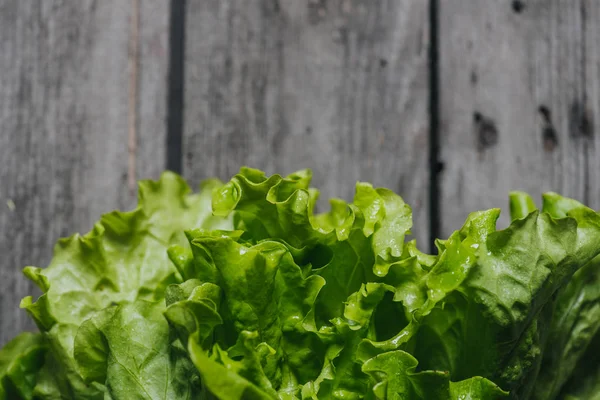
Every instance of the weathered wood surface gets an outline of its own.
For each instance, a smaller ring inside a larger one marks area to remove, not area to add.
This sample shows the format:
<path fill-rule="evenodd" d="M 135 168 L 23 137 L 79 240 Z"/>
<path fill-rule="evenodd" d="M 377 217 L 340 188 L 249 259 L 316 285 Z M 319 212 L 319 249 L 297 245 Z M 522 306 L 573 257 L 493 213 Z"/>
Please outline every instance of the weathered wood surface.
<path fill-rule="evenodd" d="M 580 200 L 596 208 L 600 208 L 600 146 L 595 118 L 600 113 L 600 54 L 598 48 L 600 37 L 600 3 L 588 0 L 547 1 L 543 0 L 482 2 L 478 0 L 439 1 L 440 79 L 441 124 L 440 129 L 441 160 L 444 164 L 441 180 L 440 212 L 443 236 L 460 226 L 470 211 L 495 207 L 507 208 L 508 190 L 524 189 L 538 198 L 543 191 L 553 190 Z M 507 225 L 509 213 L 505 213 L 499 225 Z"/>
<path fill-rule="evenodd" d="M 128 58 L 130 2 L 120 0 L 74 1 L 0 0 L 0 255 L 0 346 L 22 329 L 33 327 L 24 313 L 18 309 L 20 298 L 32 293 L 32 285 L 21 276 L 23 265 L 45 266 L 49 262 L 53 245 L 59 237 L 89 230 L 102 213 L 115 208 L 129 208 L 134 204 L 127 187 Z M 157 177 L 164 166 L 166 77 L 168 60 L 168 2 L 160 0 L 142 0 L 140 4 L 140 19 L 138 89 L 138 134 L 137 167 L 138 177 Z"/>
<path fill-rule="evenodd" d="M 193 182 L 214 175 L 226 180 L 244 164 L 273 173 L 288 173 L 301 168 L 313 168 L 315 186 L 321 189 L 321 198 L 340 197 L 351 200 L 357 179 L 394 189 L 413 207 L 417 239 L 424 243 L 428 236 L 429 179 L 428 170 L 428 74 L 429 18 L 427 1 L 399 0 L 366 1 L 350 0 L 247 0 L 188 0 L 186 37 L 185 88 L 184 175 Z"/>
<path fill-rule="evenodd" d="M 431 67 L 428 62 L 430 0 L 186 0 L 183 157 L 183 173 L 193 184 L 211 175 L 227 179 L 244 163 L 273 173 L 311 167 L 324 198 L 335 196 L 350 199 L 356 179 L 397 190 L 413 206 L 417 239 L 425 244 L 429 235 L 429 99 Z M 600 209 L 600 140 L 596 131 L 600 109 L 600 4 L 591 0 L 530 0 L 500 1 L 456 0 L 438 2 L 439 93 L 440 193 L 438 200 L 442 238 L 461 225 L 470 210 L 506 206 L 508 190 L 523 189 L 537 196 L 552 189 Z M 17 302 L 33 289 L 20 275 L 23 265 L 47 265 L 57 237 L 87 231 L 102 212 L 115 208 L 128 209 L 135 203 L 127 188 L 128 89 L 131 2 L 118 0 L 70 1 L 0 0 L 0 255 L 0 345 L 29 324 Z M 137 96 L 137 178 L 156 177 L 165 166 L 167 104 L 180 104 L 176 96 L 167 97 L 169 54 L 170 2 L 161 0 L 141 0 Z M 507 224 L 506 212 L 500 225 Z"/>

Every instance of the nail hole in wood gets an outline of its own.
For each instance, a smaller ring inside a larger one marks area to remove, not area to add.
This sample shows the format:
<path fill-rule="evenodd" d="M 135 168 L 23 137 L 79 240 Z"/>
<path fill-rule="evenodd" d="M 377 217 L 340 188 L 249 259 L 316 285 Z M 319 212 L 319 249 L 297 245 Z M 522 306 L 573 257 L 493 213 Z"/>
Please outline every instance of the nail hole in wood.
<path fill-rule="evenodd" d="M 584 104 L 577 100 L 576 100 L 571 103 L 569 111 L 569 128 L 570 136 L 576 138 L 590 138 L 594 136 L 593 119 L 591 113 Z"/>
<path fill-rule="evenodd" d="M 524 10 L 525 6 L 524 2 L 521 0 L 513 0 L 512 3 L 512 9 L 515 13 L 519 14 Z"/>
<path fill-rule="evenodd" d="M 542 118 L 542 137 L 544 149 L 547 152 L 551 152 L 555 150 L 559 143 L 558 140 L 558 135 L 556 130 L 552 122 L 550 109 L 546 105 L 539 105 L 538 110 Z"/>
<path fill-rule="evenodd" d="M 477 143 L 478 151 L 482 152 L 494 146 L 498 143 L 498 138 L 499 134 L 495 123 L 492 119 L 485 116 L 478 111 L 474 111 L 473 118 L 475 124 L 477 136 Z"/>
<path fill-rule="evenodd" d="M 440 173 L 444 170 L 445 166 L 444 162 L 438 161 L 436 165 L 436 173 Z"/>
<path fill-rule="evenodd" d="M 470 76 L 470 81 L 473 86 L 477 84 L 478 82 L 478 75 L 476 71 L 474 70 L 472 70 Z"/>

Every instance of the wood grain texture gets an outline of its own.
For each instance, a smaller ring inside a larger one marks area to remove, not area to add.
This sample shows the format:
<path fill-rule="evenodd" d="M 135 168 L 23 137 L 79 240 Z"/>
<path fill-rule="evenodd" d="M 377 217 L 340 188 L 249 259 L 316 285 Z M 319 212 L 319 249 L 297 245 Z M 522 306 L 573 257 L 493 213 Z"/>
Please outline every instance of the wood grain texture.
<path fill-rule="evenodd" d="M 20 298 L 32 293 L 32 286 L 20 274 L 24 265 L 45 266 L 49 262 L 53 245 L 59 237 L 89 230 L 102 213 L 115 208 L 130 208 L 134 203 L 127 189 L 127 122 L 128 72 L 127 65 L 130 1 L 72 1 L 0 0 L 0 255 L 0 346 L 22 329 L 33 327 L 19 305 Z M 138 107 L 138 173 L 140 177 L 156 177 L 164 167 L 165 113 L 168 28 L 168 3 L 161 0 L 143 0 L 140 11 L 140 55 Z"/>
<path fill-rule="evenodd" d="M 594 120 L 600 115 L 600 55 L 597 44 L 600 38 L 600 4 L 591 0 L 534 0 L 482 2 L 478 0 L 457 0 L 450 2 L 440 1 L 439 29 L 440 45 L 441 157 L 445 167 L 441 176 L 441 196 L 442 236 L 459 228 L 470 211 L 498 207 L 507 210 L 509 190 L 524 190 L 539 198 L 542 192 L 552 190 L 600 208 L 600 178 L 599 143 Z M 507 226 L 509 211 L 505 211 L 499 225 Z"/>
<path fill-rule="evenodd" d="M 351 200 L 357 179 L 396 190 L 413 208 L 417 238 L 424 243 L 428 236 L 429 177 L 428 172 L 428 57 L 429 33 L 427 1 L 399 0 L 366 1 L 362 0 L 188 0 L 186 37 L 184 143 L 184 173 L 192 182 L 214 175 L 227 180 L 244 164 L 273 173 L 289 173 L 302 168 L 312 168 L 314 175 L 313 184 L 322 190 L 322 207 L 327 204 L 325 199 L 335 196 Z"/>

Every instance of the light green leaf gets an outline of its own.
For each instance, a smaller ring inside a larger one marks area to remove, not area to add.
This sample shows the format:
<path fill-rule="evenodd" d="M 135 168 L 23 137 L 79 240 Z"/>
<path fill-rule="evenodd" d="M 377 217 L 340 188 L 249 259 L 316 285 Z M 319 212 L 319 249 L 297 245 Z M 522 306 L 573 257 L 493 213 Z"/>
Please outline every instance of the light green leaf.
<path fill-rule="evenodd" d="M 197 228 L 231 228 L 230 220 L 212 216 L 210 206 L 213 191 L 222 185 L 217 181 L 209 181 L 204 184 L 201 194 L 192 194 L 184 180 L 176 174 L 165 172 L 157 182 L 143 180 L 139 185 L 139 205 L 133 212 L 114 212 L 104 215 L 91 232 L 83 236 L 77 235 L 59 241 L 54 250 L 54 256 L 48 268 L 44 269 L 29 267 L 25 269 L 25 275 L 34 281 L 45 293 L 35 303 L 30 298 L 24 298 L 22 305 L 34 319 L 41 331 L 49 333 L 52 362 L 62 368 L 64 381 L 58 380 L 62 391 L 79 393 L 82 380 L 74 368 L 73 349 L 74 337 L 78 327 L 95 312 L 104 310 L 115 304 L 125 304 L 141 299 L 164 302 L 164 293 L 167 286 L 180 280 L 180 274 L 167 257 L 167 247 L 176 244 L 187 244 L 182 230 Z M 48 378 L 38 391 L 51 393 L 53 385 Z"/>
<path fill-rule="evenodd" d="M 21 303 L 39 327 L 40 336 L 21 336 L 0 352 L 0 399 L 112 400 L 123 399 L 276 400 L 494 399 L 508 396 L 517 399 L 594 398 L 598 379 L 600 323 L 600 292 L 597 285 L 600 254 L 600 215 L 576 201 L 547 192 L 540 211 L 525 192 L 510 193 L 511 225 L 505 230 L 496 230 L 499 209 L 472 212 L 463 226 L 444 240 L 436 240 L 437 255 L 420 252 L 415 241 L 404 242 L 412 227 L 411 208 L 395 193 L 359 181 L 352 203 L 332 198 L 330 212 L 313 214 L 319 191 L 309 187 L 312 173 L 306 169 L 283 177 L 244 167 L 228 184 L 208 180 L 196 196 L 179 176 L 166 172 L 158 182 L 141 182 L 138 207 L 132 212 L 113 212 L 102 217 L 89 234 L 60 240 L 49 268 L 27 267 L 24 272 L 44 292 L 35 302 L 28 296 Z"/>
<path fill-rule="evenodd" d="M 170 345 L 168 323 L 163 317 L 164 307 L 162 303 L 154 303 L 140 300 L 133 303 L 108 308 L 97 313 L 81 325 L 75 338 L 74 356 L 78 371 L 87 384 L 96 383 L 103 385 L 111 396 L 116 399 L 185 399 L 200 398 L 200 382 L 191 364 L 178 348 Z"/>
<path fill-rule="evenodd" d="M 184 347 L 187 347 L 188 338 L 192 334 L 197 333 L 200 342 L 209 349 L 212 345 L 212 337 L 215 327 L 222 324 L 223 320 L 219 313 L 219 309 L 221 302 L 221 290 L 219 286 L 207 282 L 203 283 L 197 280 L 188 280 L 182 284 L 169 286 L 166 299 L 168 307 L 165 312 L 165 316 L 171 325 L 176 331 L 180 340 Z"/>
<path fill-rule="evenodd" d="M 309 347 L 299 351 L 294 347 L 297 342 L 308 344 L 310 334 L 305 327 L 314 326 L 313 317 L 316 298 L 324 284 L 323 278 L 316 275 L 305 278 L 300 267 L 295 262 L 288 248 L 280 242 L 264 241 L 250 247 L 237 242 L 231 237 L 220 235 L 216 236 L 200 231 L 188 232 L 194 254 L 194 262 L 198 270 L 206 269 L 212 271 L 201 275 L 208 277 L 223 290 L 224 301 L 220 311 L 221 316 L 228 316 L 228 325 L 222 328 L 227 332 L 226 336 L 217 336 L 216 341 L 231 347 L 237 339 L 236 335 L 243 331 L 253 331 L 258 333 L 265 344 L 277 350 L 275 357 L 276 362 L 265 370 L 270 379 L 278 386 L 282 378 L 283 368 L 280 364 L 285 359 L 289 373 L 302 375 L 318 373 L 306 371 L 307 367 L 314 365 L 314 354 Z M 287 352 L 287 342 L 294 348 L 293 352 Z"/>
<path fill-rule="evenodd" d="M 509 200 L 510 212 L 512 220 L 525 218 L 529 214 L 537 209 L 533 199 L 526 193 L 518 191 L 510 192 Z"/>

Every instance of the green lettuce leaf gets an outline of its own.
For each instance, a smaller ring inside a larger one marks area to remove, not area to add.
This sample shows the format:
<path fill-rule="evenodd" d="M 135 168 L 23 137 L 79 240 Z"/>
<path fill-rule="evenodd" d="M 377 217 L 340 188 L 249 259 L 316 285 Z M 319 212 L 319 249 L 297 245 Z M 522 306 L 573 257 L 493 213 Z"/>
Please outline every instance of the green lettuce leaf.
<path fill-rule="evenodd" d="M 384 281 L 397 288 L 397 299 L 411 318 L 407 326 L 395 336 L 384 341 L 365 340 L 360 350 L 363 361 L 382 352 L 400 349 L 411 351 L 422 363 L 424 368 L 434 368 L 449 371 L 453 380 L 481 376 L 492 380 L 505 389 L 525 397 L 531 392 L 539 369 L 552 315 L 551 299 L 579 268 L 591 261 L 598 254 L 600 239 L 599 215 L 591 210 L 579 207 L 568 212 L 568 218 L 554 219 L 549 213 L 523 212 L 524 218 L 513 221 L 510 227 L 502 231 L 495 231 L 498 210 L 472 214 L 463 228 L 452 235 L 449 240 L 439 243 L 441 251 L 436 264 L 429 270 L 414 260 L 403 261 L 392 267 L 389 274 Z"/>
<path fill-rule="evenodd" d="M 579 360 L 570 378 L 563 387 L 560 394 L 557 398 L 573 400 L 600 400 L 600 334 L 596 334 L 589 345 L 586 352 Z"/>
<path fill-rule="evenodd" d="M 363 371 L 368 372 L 376 383 L 373 387 L 375 399 L 384 400 L 418 399 L 427 400 L 437 400 L 486 399 L 493 400 L 507 397 L 508 393 L 503 391 L 490 381 L 480 377 L 476 377 L 457 382 L 451 382 L 449 373 L 444 371 L 426 371 L 416 372 L 418 362 L 414 357 L 403 351 L 398 350 L 381 354 L 368 360 L 363 366 Z"/>
<path fill-rule="evenodd" d="M 43 364 L 43 360 L 47 349 L 47 346 L 41 334 L 37 334 L 25 332 L 19 335 L 9 342 L 0 351 L 0 400 L 14 400 L 21 399 L 28 400 L 33 398 L 33 391 L 36 381 L 36 377 Z"/>
<path fill-rule="evenodd" d="M 303 170 L 283 177 L 244 167 L 226 185 L 214 180 L 204 184 L 200 194 L 194 194 L 176 174 L 165 173 L 158 182 L 141 182 L 138 207 L 133 211 L 108 213 L 85 235 L 60 240 L 49 268 L 26 267 L 25 274 L 43 290 L 37 301 L 28 296 L 21 302 L 42 333 L 21 335 L 0 351 L 0 399 L 57 399 L 111 400 L 124 399 L 273 400 L 518 399 L 594 399 L 597 393 L 600 361 L 600 295 L 598 279 L 600 264 L 600 215 L 576 201 L 551 193 L 545 193 L 541 209 L 523 192 L 510 193 L 511 225 L 497 231 L 498 209 L 474 212 L 449 238 L 436 240 L 437 255 L 420 252 L 415 241 L 405 241 L 412 227 L 411 208 L 394 192 L 359 182 L 352 202 L 332 198 L 330 212 L 314 214 L 318 191 L 310 187 L 311 171 Z"/>
<path fill-rule="evenodd" d="M 245 332 L 241 335 L 244 358 L 240 361 L 236 361 L 230 358 L 227 353 L 221 350 L 216 344 L 210 357 L 199 345 L 195 337 L 190 340 L 189 349 L 192 361 L 199 371 L 207 390 L 219 400 L 271 400 L 279 398 L 271 383 L 266 376 L 260 363 L 259 356 L 252 343 L 257 336 L 255 333 Z"/>
<path fill-rule="evenodd" d="M 97 313 L 80 326 L 75 337 L 74 356 L 78 371 L 87 385 L 95 383 L 114 399 L 200 399 L 200 380 L 193 366 L 185 354 L 185 350 L 171 345 L 168 323 L 163 316 L 165 306 L 163 302 L 150 302 L 139 300 L 132 303 L 107 308 Z"/>
<path fill-rule="evenodd" d="M 600 257 L 596 257 L 575 273 L 565 286 L 556 293 L 553 303 L 553 310 L 552 321 L 549 327 L 548 342 L 543 355 L 540 373 L 531 397 L 537 399 L 554 399 L 560 392 L 562 387 L 572 375 L 576 366 L 588 350 L 588 346 L 600 329 Z M 546 193 L 543 197 L 543 211 L 548 213 L 555 218 L 565 218 L 571 211 L 579 209 L 585 209 L 583 205 L 575 200 L 562 197 L 555 193 Z M 511 195 L 511 202 L 528 202 L 530 213 L 534 210 L 535 206 L 527 194 L 514 191 Z M 519 218 L 518 214 L 513 214 L 512 218 Z"/>
<path fill-rule="evenodd" d="M 188 344 L 197 353 L 199 348 L 212 351 L 218 362 L 227 363 L 229 359 L 220 347 L 226 348 L 232 357 L 245 355 L 253 359 L 261 359 L 260 370 L 276 388 L 286 381 L 294 381 L 318 374 L 318 357 L 311 349 L 310 342 L 317 337 L 304 326 L 314 326 L 314 322 L 310 322 L 316 298 L 324 283 L 322 277 L 315 275 L 305 278 L 301 269 L 295 262 L 288 248 L 281 242 L 263 241 L 253 246 L 236 242 L 237 237 L 197 230 L 188 232 L 193 255 L 194 270 L 209 280 L 194 290 L 207 285 L 222 289 L 223 301 L 217 300 L 216 294 L 210 302 L 193 292 L 187 300 L 178 301 L 169 306 L 166 315 L 172 324 L 185 327 L 184 337 L 194 334 L 195 341 Z M 248 350 L 250 341 L 240 339 L 241 335 L 254 335 L 260 338 L 255 353 Z M 198 354 L 199 366 L 210 365 L 216 361 Z M 218 326 L 224 316 L 228 317 L 224 327 Z M 249 381 L 260 388 L 262 383 Z M 207 326 L 207 319 L 215 322 Z M 298 343 L 307 345 L 304 349 Z M 277 349 L 272 352 L 264 349 Z"/>
<path fill-rule="evenodd" d="M 309 262 L 313 270 L 329 283 L 323 287 L 317 300 L 316 318 L 320 325 L 327 324 L 330 319 L 340 316 L 343 310 L 343 303 L 348 296 L 359 289 L 362 283 L 375 280 L 377 276 L 385 275 L 390 264 L 400 259 L 403 253 L 404 238 L 412 225 L 411 209 L 400 197 L 386 189 L 375 189 L 368 183 L 357 183 L 354 201 L 350 205 L 338 199 L 332 200 L 332 209 L 328 213 L 313 215 L 313 207 L 319 192 L 309 187 L 311 175 L 310 171 L 299 171 L 284 178 L 278 175 L 267 177 L 260 171 L 242 167 L 239 174 L 214 194 L 213 207 L 217 215 L 227 216 L 234 211 L 234 228 L 244 232 L 243 238 L 253 243 L 274 238 L 286 244 L 292 250 L 296 249 L 294 258 L 301 266 Z"/>
<path fill-rule="evenodd" d="M 201 194 L 192 194 L 184 180 L 176 174 L 165 172 L 157 182 L 143 180 L 139 185 L 139 205 L 133 212 L 114 212 L 104 215 L 89 233 L 83 236 L 77 235 L 59 241 L 54 250 L 54 256 L 49 266 L 44 269 L 25 267 L 25 275 L 34 281 L 45 293 L 34 303 L 30 297 L 24 299 L 22 305 L 32 317 L 49 342 L 50 351 L 46 363 L 54 367 L 43 370 L 44 377 L 36 390 L 39 396 L 53 397 L 57 393 L 69 393 L 68 398 L 102 398 L 104 390 L 100 387 L 87 385 L 74 360 L 74 341 L 80 325 L 97 312 L 103 312 L 115 305 L 132 303 L 141 300 L 164 302 L 165 290 L 169 284 L 181 281 L 180 273 L 169 260 L 166 250 L 170 245 L 187 243 L 183 230 L 197 228 L 227 228 L 231 226 L 230 220 L 212 216 L 210 205 L 213 191 L 222 184 L 216 180 L 204 182 Z"/>

